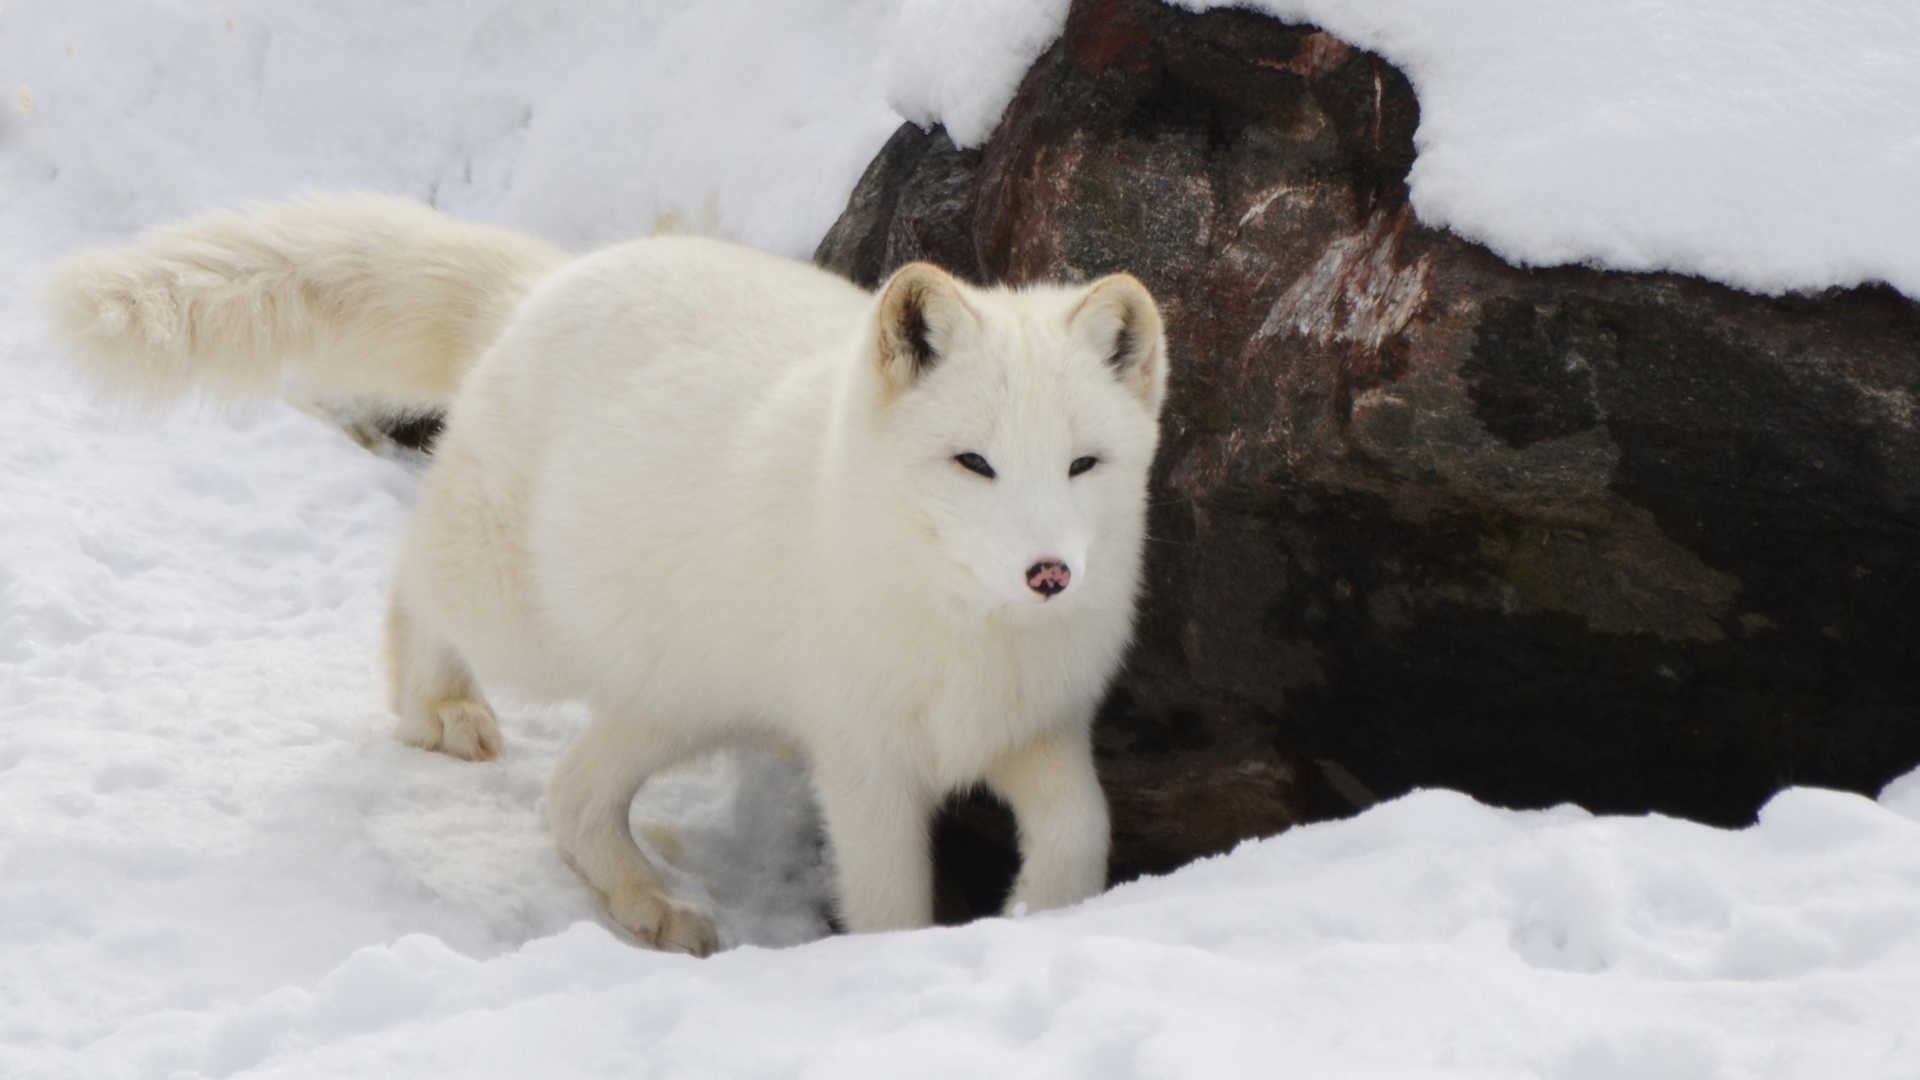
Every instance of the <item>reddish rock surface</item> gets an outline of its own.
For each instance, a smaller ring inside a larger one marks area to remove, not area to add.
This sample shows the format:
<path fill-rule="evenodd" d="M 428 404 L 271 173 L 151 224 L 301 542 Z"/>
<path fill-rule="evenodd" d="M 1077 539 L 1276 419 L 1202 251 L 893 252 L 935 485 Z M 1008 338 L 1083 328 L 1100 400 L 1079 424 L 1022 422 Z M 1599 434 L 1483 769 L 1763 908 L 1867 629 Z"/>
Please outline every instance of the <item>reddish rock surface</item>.
<path fill-rule="evenodd" d="M 868 284 L 909 258 L 932 258 L 975 280 L 1015 282 L 1132 270 L 1162 300 L 1177 368 L 1155 481 L 1148 599 L 1134 656 L 1102 716 L 1098 746 L 1116 821 L 1115 876 L 1160 870 L 1250 837 L 1421 785 L 1448 785 L 1509 806 L 1575 801 L 1597 811 L 1658 810 L 1736 824 L 1783 783 L 1870 790 L 1920 761 L 1920 569 L 1920 307 L 1885 288 L 1770 299 L 1679 276 L 1520 269 L 1412 216 L 1406 185 L 1419 109 L 1407 79 L 1384 60 L 1317 31 L 1234 10 L 1192 15 L 1145 0 L 1080 0 L 983 149 L 958 152 L 942 133 L 903 127 L 876 160 L 816 258 Z M 1004 867 L 1004 822 L 975 800 L 941 828 L 949 848 Z"/>

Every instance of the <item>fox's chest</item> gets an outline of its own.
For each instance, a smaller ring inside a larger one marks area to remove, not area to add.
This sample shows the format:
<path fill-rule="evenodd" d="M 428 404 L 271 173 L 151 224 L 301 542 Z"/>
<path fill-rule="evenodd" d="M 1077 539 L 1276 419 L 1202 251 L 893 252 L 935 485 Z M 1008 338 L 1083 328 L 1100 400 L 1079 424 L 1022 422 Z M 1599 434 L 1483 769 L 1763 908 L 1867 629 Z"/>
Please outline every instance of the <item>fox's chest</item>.
<path fill-rule="evenodd" d="M 1111 641 L 1062 637 L 1010 641 L 947 668 L 915 711 L 920 721 L 915 725 L 933 781 L 945 789 L 979 782 L 998 758 L 1044 735 L 1090 722 L 1111 675 L 1118 649 Z"/>

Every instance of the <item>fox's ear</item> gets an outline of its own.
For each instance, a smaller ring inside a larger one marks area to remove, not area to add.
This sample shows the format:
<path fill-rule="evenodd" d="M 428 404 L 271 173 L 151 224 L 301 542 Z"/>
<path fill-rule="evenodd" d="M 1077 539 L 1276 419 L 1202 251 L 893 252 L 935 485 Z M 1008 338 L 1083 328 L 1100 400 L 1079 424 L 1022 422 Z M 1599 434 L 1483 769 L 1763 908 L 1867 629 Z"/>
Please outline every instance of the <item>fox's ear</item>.
<path fill-rule="evenodd" d="M 975 318 L 954 278 L 941 268 L 926 262 L 911 262 L 898 269 L 883 287 L 877 308 L 876 359 L 886 386 L 895 391 L 904 390 L 938 363 L 959 332 Z"/>
<path fill-rule="evenodd" d="M 1070 332 L 1090 348 L 1097 350 L 1120 381 L 1132 391 L 1151 414 L 1158 414 L 1165 395 L 1167 364 L 1163 324 L 1157 305 L 1143 284 L 1128 273 L 1108 275 L 1094 282 L 1069 317 Z"/>

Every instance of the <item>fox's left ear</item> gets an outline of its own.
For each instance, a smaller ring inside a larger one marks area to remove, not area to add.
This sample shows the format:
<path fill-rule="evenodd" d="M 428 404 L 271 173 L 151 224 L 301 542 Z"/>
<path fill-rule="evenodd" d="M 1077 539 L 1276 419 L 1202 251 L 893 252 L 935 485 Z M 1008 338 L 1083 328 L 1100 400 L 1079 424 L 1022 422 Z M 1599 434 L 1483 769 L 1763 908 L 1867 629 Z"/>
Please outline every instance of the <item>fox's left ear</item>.
<path fill-rule="evenodd" d="M 1137 396 L 1148 411 L 1157 416 L 1164 400 L 1167 377 L 1167 363 L 1163 324 L 1158 308 L 1145 286 L 1130 274 L 1120 273 L 1104 277 L 1093 283 L 1069 317 L 1069 331 L 1088 346 L 1098 351 L 1122 383 Z"/>

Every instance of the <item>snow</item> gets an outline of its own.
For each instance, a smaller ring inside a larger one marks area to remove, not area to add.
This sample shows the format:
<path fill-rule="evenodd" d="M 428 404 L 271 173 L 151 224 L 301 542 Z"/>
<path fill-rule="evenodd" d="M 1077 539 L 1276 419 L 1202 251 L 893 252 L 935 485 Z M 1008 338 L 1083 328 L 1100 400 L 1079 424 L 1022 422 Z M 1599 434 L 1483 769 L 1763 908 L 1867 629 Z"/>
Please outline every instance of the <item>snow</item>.
<path fill-rule="evenodd" d="M 0 181 L 40 205 L 13 205 L 10 222 L 80 221 L 88 237 L 114 235 L 210 206 L 307 187 L 367 187 L 410 194 L 453 212 L 526 227 L 569 245 L 587 246 L 668 226 L 726 234 L 795 255 L 807 254 L 837 215 L 855 180 L 900 119 L 886 106 L 873 57 L 893 20 L 885 0 L 785 0 L 781 3 L 596 0 L 565 5 L 333 0 L 321 5 L 185 4 L 92 0 L 80 3 L 13 3 L 0 10 L 0 77 L 7 80 Z"/>
<path fill-rule="evenodd" d="M 1099 1077 L 1293 1075 L 1632 1077 L 1898 1077 L 1920 1068 L 1911 1022 L 1920 980 L 1920 823 L 1860 796 L 1797 788 L 1775 797 L 1752 829 L 1730 832 L 1665 818 L 1594 818 L 1570 807 L 1524 814 L 1490 809 L 1454 792 L 1418 792 L 1347 821 L 1301 828 L 1163 878 L 1123 886 L 1075 910 L 961 928 L 824 941 L 795 949 L 740 948 L 705 961 L 633 950 L 586 921 L 479 959 L 423 932 L 372 942 L 300 982 L 195 1008 L 149 1009 L 52 1061 L 72 1075 L 351 1076 L 879 1075 Z"/>
<path fill-rule="evenodd" d="M 1069 6 L 1068 0 L 975 0 L 966 4 L 945 0 L 904 0 L 888 40 L 882 63 L 888 100 L 900 115 L 926 128 L 942 123 L 958 146 L 979 146 L 990 136 L 1028 69 L 1059 35 Z"/>
<path fill-rule="evenodd" d="M 639 951 L 615 938 L 544 835 L 544 778 L 581 713 L 504 701 L 505 755 L 478 766 L 404 748 L 390 737 L 375 660 L 385 574 L 414 478 L 289 409 L 128 416 L 88 401 L 41 342 L 33 293 L 50 258 L 202 207 L 309 186 L 395 190 L 584 246 L 662 225 L 721 232 L 793 254 L 809 249 L 901 112 L 983 137 L 1026 61 L 1057 28 L 1060 5 L 727 2 L 202 4 L 13 1 L 0 19 L 0 362 L 11 392 L 0 396 L 0 1077 L 665 1075 L 1191 1076 L 1904 1077 L 1920 1075 L 1920 770 L 1878 798 L 1791 788 L 1742 831 L 1666 819 L 1498 810 L 1446 791 L 1418 792 L 1347 821 L 1304 827 L 1064 911 L 907 934 L 824 939 L 827 880 L 801 767 L 779 756 L 724 755 L 648 787 L 634 815 L 686 896 L 714 906 L 727 952 L 705 961 Z M 1655 57 L 1618 56 L 1626 14 L 1459 2 L 1425 26 L 1415 5 L 1328 3 L 1308 13 L 1407 62 L 1428 101 L 1416 191 L 1425 216 L 1511 200 L 1516 239 L 1593 258 L 1577 185 L 1484 197 L 1463 169 L 1527 169 L 1527 147 L 1578 157 L 1582 130 L 1527 119 L 1585 86 L 1590 108 L 1675 176 L 1693 175 L 1692 145 L 1660 146 L 1685 117 L 1752 104 L 1752 130 L 1777 131 L 1776 94 L 1739 81 L 1750 48 L 1770 81 L 1831 108 L 1833 131 L 1772 171 L 1811 192 L 1838 163 L 1864 184 L 1906 144 L 1858 145 L 1912 38 L 1904 6 L 1816 8 L 1823 36 L 1798 41 L 1807 66 L 1764 45 L 1808 18 L 1733 21 L 1696 5 L 1661 8 L 1656 52 L 1716 79 L 1705 102 L 1669 115 Z M 1753 220 L 1746 244 L 1780 246 L 1786 271 L 1729 241 L 1720 209 L 1699 219 L 1629 183 L 1600 231 L 1659 259 L 1693 245 L 1759 281 L 1779 272 L 1800 283 L 1877 264 L 1841 215 L 1866 201 L 1807 201 L 1833 221 Z M 1478 97 L 1462 57 L 1477 33 L 1560 60 L 1473 53 L 1510 82 Z M 1834 55 L 1877 13 L 1876 45 L 1840 65 Z M 1904 239 L 1889 205 L 1876 244 Z"/>

